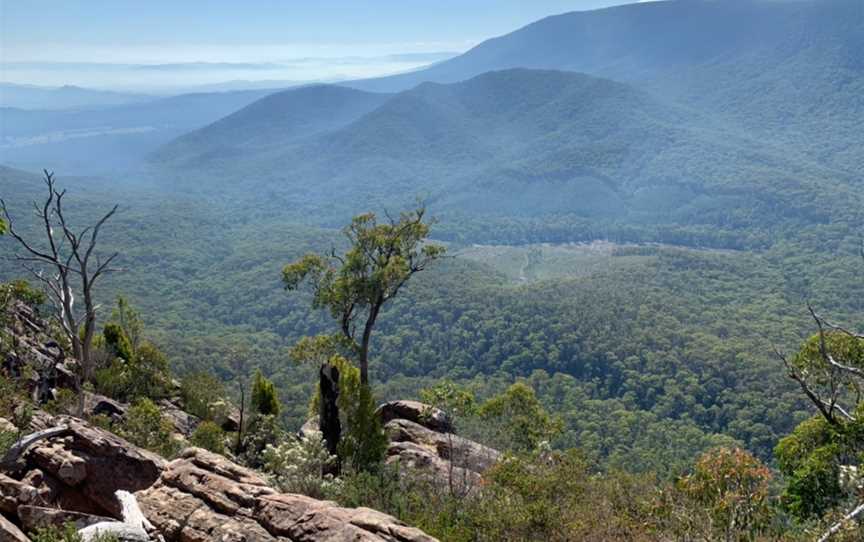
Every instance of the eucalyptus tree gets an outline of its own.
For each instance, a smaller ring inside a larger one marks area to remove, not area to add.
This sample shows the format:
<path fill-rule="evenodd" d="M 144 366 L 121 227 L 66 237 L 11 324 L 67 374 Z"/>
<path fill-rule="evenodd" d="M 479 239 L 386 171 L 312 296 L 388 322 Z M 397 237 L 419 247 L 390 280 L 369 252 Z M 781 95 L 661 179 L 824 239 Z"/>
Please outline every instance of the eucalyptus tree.
<path fill-rule="evenodd" d="M 339 256 L 334 248 L 327 255 L 309 254 L 283 268 L 283 281 L 287 290 L 296 290 L 304 284 L 310 285 L 313 295 L 312 307 L 327 309 L 339 327 L 339 332 L 359 366 L 361 385 L 369 385 L 368 368 L 370 342 L 374 327 L 384 306 L 398 294 L 411 277 L 427 268 L 430 264 L 444 255 L 445 247 L 427 242 L 432 222 L 426 220 L 426 209 L 422 206 L 414 210 L 401 213 L 397 219 L 388 215 L 381 223 L 373 212 L 356 216 L 343 231 L 348 241 L 348 251 Z"/>

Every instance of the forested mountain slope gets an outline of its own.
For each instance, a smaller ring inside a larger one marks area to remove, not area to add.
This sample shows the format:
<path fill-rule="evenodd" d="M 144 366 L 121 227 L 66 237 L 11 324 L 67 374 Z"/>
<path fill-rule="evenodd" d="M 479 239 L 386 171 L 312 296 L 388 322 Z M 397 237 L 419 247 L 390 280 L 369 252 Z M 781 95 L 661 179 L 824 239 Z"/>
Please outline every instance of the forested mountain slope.
<path fill-rule="evenodd" d="M 208 186 L 254 194 L 265 189 L 270 205 L 276 197 L 295 207 L 331 205 L 357 212 L 358 197 L 387 206 L 402 205 L 419 196 L 433 202 L 444 218 L 468 215 L 477 219 L 522 221 L 559 219 L 570 225 L 571 239 L 561 239 L 547 230 L 546 240 L 569 240 L 590 237 L 582 220 L 617 230 L 623 225 L 661 225 L 661 229 L 715 227 L 713 234 L 690 233 L 690 242 L 735 246 L 758 244 L 751 234 L 775 227 L 823 222 L 838 211 L 848 217 L 857 215 L 853 176 L 789 154 L 786 147 L 747 136 L 708 114 L 667 102 L 627 84 L 569 72 L 515 69 L 489 73 L 451 85 L 428 83 L 388 98 L 324 86 L 282 93 L 263 100 L 211 126 L 181 138 L 161 149 L 153 158 L 165 175 L 194 181 L 206 173 Z M 309 102 L 329 105 L 313 124 L 290 112 L 309 109 Z M 370 109 L 379 101 L 381 105 L 360 117 L 363 108 Z"/>
<path fill-rule="evenodd" d="M 404 90 L 426 81 L 447 83 L 467 79 L 488 71 L 519 67 L 576 71 L 633 83 L 662 95 L 720 114 L 750 130 L 789 144 L 817 159 L 860 172 L 860 161 L 853 155 L 857 136 L 855 128 L 864 120 L 864 5 L 857 0 L 810 0 L 798 1 L 738 0 L 730 2 L 675 0 L 627 5 L 600 10 L 568 13 L 543 19 L 503 36 L 486 41 L 464 54 L 419 72 L 353 83 L 354 87 L 370 90 Z"/>
<path fill-rule="evenodd" d="M 282 147 L 304 138 L 342 127 L 381 105 L 390 95 L 365 92 L 342 87 L 325 85 L 314 85 L 275 93 L 257 101 L 203 128 L 182 136 L 154 153 L 155 160 L 170 162 L 176 161 L 183 165 L 192 167 L 216 158 L 224 160 L 244 158 L 243 153 L 259 153 L 265 150 Z"/>

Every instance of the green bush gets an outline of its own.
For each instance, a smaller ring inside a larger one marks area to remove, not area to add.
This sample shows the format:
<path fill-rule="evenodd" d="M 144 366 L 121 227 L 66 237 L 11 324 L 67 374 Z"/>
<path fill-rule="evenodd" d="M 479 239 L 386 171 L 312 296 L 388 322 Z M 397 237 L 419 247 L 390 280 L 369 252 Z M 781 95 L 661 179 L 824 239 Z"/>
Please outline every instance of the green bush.
<path fill-rule="evenodd" d="M 149 399 L 141 398 L 135 402 L 126 414 L 123 424 L 119 429 L 119 434 L 134 444 L 157 453 L 167 458 L 171 458 L 179 452 L 180 444 L 174 439 L 173 434 L 174 429 L 170 421 L 163 417 L 157 406 Z"/>
<path fill-rule="evenodd" d="M 104 345 L 112 354 L 127 361 L 133 361 L 134 355 L 131 343 L 120 325 L 113 322 L 109 322 L 104 325 L 103 331 Z"/>
<path fill-rule="evenodd" d="M 500 450 L 509 450 L 517 453 L 532 452 L 542 443 L 551 441 L 563 431 L 563 423 L 560 418 L 550 415 L 537 399 L 534 389 L 524 382 L 516 382 L 502 393 L 489 399 L 480 406 L 478 414 L 482 423 L 489 431 L 488 444 Z"/>
<path fill-rule="evenodd" d="M 819 415 L 801 423 L 790 435 L 780 440 L 775 450 L 778 467 L 785 477 L 787 483 L 781 499 L 784 506 L 792 515 L 803 520 L 820 517 L 827 511 L 843 502 L 850 494 L 841 483 L 841 465 L 851 463 L 854 455 L 844 441 L 842 428 L 834 427 Z"/>
<path fill-rule="evenodd" d="M 254 413 L 266 416 L 278 416 L 281 410 L 281 406 L 279 402 L 274 384 L 264 376 L 260 371 L 256 371 L 253 383 L 251 398 L 251 403 Z"/>
<path fill-rule="evenodd" d="M 181 381 L 181 395 L 185 410 L 203 420 L 212 420 L 212 405 L 224 400 L 226 394 L 223 383 L 209 373 L 198 372 L 185 376 Z"/>
<path fill-rule="evenodd" d="M 338 451 L 344 467 L 356 471 L 362 471 L 373 472 L 379 469 L 385 457 L 388 441 L 379 418 L 376 413 L 376 404 L 369 386 L 360 384 L 355 395 L 356 399 L 353 403 L 347 404 L 344 411 L 346 422 L 340 442 Z"/>
<path fill-rule="evenodd" d="M 18 438 L 18 431 L 0 431 L 0 458 L 14 445 Z"/>
<path fill-rule="evenodd" d="M 29 536 L 32 542 L 83 542 L 83 538 L 78 533 L 73 523 L 66 523 L 63 527 L 49 526 L 37 528 L 34 532 L 30 533 Z M 117 536 L 106 533 L 102 533 L 91 539 L 91 542 L 119 542 Z"/>
<path fill-rule="evenodd" d="M 264 465 L 263 453 L 268 445 L 274 445 L 285 440 L 286 435 L 285 431 L 281 428 L 278 418 L 274 416 L 258 415 L 251 420 L 247 428 L 242 444 L 242 452 L 241 456 L 244 463 L 253 468 L 260 468 Z"/>
<path fill-rule="evenodd" d="M 70 389 L 62 388 L 57 390 L 56 397 L 45 405 L 45 410 L 53 414 L 73 414 L 77 408 L 78 402 L 78 396 L 76 392 Z"/>
<path fill-rule="evenodd" d="M 336 463 L 337 457 L 329 455 L 320 432 L 316 432 L 298 439 L 290 438 L 277 445 L 267 445 L 263 453 L 263 470 L 269 473 L 281 491 L 289 493 L 297 493 L 316 498 L 324 498 L 336 490 L 335 486 L 340 482 L 327 472 Z"/>
<path fill-rule="evenodd" d="M 202 448 L 215 453 L 221 454 L 225 454 L 225 432 L 214 422 L 205 420 L 199 424 L 193 433 L 190 439 L 190 443 L 194 446 Z"/>

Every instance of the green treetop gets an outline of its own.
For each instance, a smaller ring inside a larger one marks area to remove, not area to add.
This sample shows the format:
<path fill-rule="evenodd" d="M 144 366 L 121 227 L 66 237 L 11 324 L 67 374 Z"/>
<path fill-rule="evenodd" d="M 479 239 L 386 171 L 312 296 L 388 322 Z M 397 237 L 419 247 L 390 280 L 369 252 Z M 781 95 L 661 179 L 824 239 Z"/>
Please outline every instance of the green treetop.
<path fill-rule="evenodd" d="M 281 410 L 281 406 L 279 402 L 274 384 L 269 380 L 258 370 L 255 375 L 253 383 L 251 398 L 253 409 L 256 414 L 267 416 L 278 416 Z"/>
<path fill-rule="evenodd" d="M 393 298 L 413 275 L 444 254 L 444 247 L 424 243 L 430 232 L 430 222 L 424 221 L 425 208 L 401 213 L 398 220 L 390 217 L 381 224 L 374 213 L 358 215 L 344 231 L 350 245 L 348 251 L 340 256 L 333 249 L 329 255 L 308 254 L 283 269 L 283 280 L 287 290 L 296 290 L 304 283 L 309 283 L 313 293 L 313 308 L 327 308 L 338 323 L 342 334 L 356 354 L 362 384 L 368 385 L 368 366 L 369 346 L 374 326 L 384 304 Z"/>

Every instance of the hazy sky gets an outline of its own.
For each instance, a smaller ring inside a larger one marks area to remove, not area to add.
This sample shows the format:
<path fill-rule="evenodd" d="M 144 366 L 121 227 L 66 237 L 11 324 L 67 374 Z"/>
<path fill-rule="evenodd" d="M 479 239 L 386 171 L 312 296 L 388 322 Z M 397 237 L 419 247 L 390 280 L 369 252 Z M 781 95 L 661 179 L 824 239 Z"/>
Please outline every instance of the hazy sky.
<path fill-rule="evenodd" d="M 360 77 L 410 69 L 439 58 L 434 56 L 404 56 L 418 53 L 461 52 L 487 38 L 506 33 L 547 15 L 625 3 L 621 0 L 242 0 L 0 0 L 0 60 L 3 64 L 0 80 L 47 85 L 68 84 L 108 87 L 151 87 L 213 83 L 232 79 L 255 80 L 279 79 L 300 80 Z M 216 66 L 176 66 L 193 62 L 224 63 Z M 173 64 L 141 70 L 139 64 Z M 60 67 L 55 63 L 77 63 Z"/>

